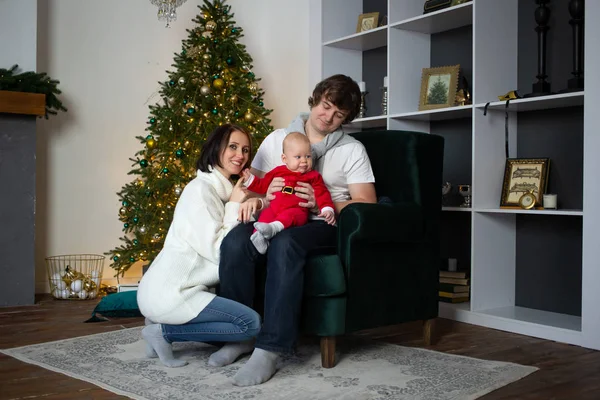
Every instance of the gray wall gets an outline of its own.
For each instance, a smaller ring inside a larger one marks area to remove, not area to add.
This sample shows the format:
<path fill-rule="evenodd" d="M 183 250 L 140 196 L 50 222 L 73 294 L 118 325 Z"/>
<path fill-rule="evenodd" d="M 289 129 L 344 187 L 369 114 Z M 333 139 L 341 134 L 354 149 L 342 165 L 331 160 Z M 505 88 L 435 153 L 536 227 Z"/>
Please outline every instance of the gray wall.
<path fill-rule="evenodd" d="M 0 198 L 0 306 L 10 306 L 34 304 L 35 284 L 34 247 L 35 175 L 35 139 L 36 127 L 35 116 L 15 116 L 8 114 L 0 114 L 0 184 L 2 188 Z"/>
<path fill-rule="evenodd" d="M 530 308 L 581 316 L 582 277 L 581 265 L 582 259 L 582 222 L 581 217 L 530 215 L 517 215 L 516 305 Z M 526 158 L 550 157 L 550 172 L 547 192 L 558 194 L 559 209 L 582 209 L 583 199 L 583 107 L 574 107 L 564 109 L 544 110 L 518 114 L 517 157 Z M 572 29 L 569 23 L 568 0 L 555 0 L 549 3 L 551 15 L 547 37 L 547 75 L 553 92 L 557 92 L 567 87 L 567 80 L 572 77 Z M 532 92 L 532 84 L 537 81 L 537 38 L 534 14 L 536 6 L 534 1 L 519 1 L 518 91 L 522 95 Z"/>

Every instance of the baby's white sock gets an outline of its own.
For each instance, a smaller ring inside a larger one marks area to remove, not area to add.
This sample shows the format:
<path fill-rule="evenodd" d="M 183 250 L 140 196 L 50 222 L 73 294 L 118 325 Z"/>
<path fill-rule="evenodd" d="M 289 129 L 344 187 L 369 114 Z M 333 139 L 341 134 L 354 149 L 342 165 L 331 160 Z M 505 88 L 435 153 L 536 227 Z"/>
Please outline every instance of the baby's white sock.
<path fill-rule="evenodd" d="M 260 254 L 265 254 L 268 248 L 269 244 L 268 240 L 267 240 L 258 230 L 252 234 L 250 238 L 251 241 L 254 245 L 257 250 Z"/>
<path fill-rule="evenodd" d="M 278 221 L 274 221 L 270 223 L 266 223 L 258 222 L 254 223 L 254 226 L 266 239 L 270 239 L 280 232 L 285 228 L 282 223 Z"/>

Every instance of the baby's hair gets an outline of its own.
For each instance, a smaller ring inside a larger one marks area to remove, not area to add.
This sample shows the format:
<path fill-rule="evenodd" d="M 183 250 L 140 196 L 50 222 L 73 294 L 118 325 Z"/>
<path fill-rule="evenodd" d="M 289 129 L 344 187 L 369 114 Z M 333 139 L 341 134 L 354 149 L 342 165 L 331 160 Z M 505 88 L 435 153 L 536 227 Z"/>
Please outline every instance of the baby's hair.
<path fill-rule="evenodd" d="M 284 139 L 282 147 L 282 151 L 285 153 L 286 146 L 286 142 L 288 144 L 292 142 L 298 141 L 303 142 L 309 145 L 310 147 L 310 142 L 307 136 L 299 132 L 290 132 Z"/>

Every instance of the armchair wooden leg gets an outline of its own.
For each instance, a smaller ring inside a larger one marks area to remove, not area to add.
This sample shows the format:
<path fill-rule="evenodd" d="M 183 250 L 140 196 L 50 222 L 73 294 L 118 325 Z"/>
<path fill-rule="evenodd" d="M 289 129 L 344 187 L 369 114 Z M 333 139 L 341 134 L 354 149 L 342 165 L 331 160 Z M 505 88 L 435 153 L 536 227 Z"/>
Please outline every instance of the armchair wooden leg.
<path fill-rule="evenodd" d="M 320 342 L 321 354 L 322 368 L 333 368 L 335 365 L 335 358 L 336 336 L 330 336 L 328 337 L 321 337 Z"/>
<path fill-rule="evenodd" d="M 431 345 L 433 340 L 435 321 L 435 319 L 424 320 L 423 331 L 423 340 L 425 345 Z"/>

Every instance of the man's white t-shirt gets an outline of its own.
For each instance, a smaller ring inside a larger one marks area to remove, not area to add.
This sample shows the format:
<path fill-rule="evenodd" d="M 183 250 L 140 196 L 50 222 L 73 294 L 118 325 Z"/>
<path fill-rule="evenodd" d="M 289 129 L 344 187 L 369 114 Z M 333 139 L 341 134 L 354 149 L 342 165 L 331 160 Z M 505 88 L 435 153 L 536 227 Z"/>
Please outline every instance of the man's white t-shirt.
<path fill-rule="evenodd" d="M 348 184 L 369 183 L 374 183 L 375 179 L 367 153 L 362 143 L 357 140 L 352 140 L 351 142 L 328 150 L 317 165 L 312 165 L 322 176 L 325 183 L 330 192 L 334 202 L 341 202 L 351 200 L 348 188 Z M 281 158 L 283 141 L 287 133 L 285 129 L 277 129 L 266 137 L 260 146 L 250 166 L 265 173 L 282 164 Z"/>

